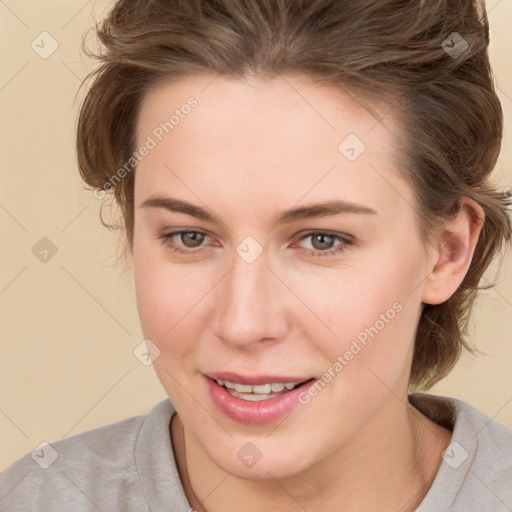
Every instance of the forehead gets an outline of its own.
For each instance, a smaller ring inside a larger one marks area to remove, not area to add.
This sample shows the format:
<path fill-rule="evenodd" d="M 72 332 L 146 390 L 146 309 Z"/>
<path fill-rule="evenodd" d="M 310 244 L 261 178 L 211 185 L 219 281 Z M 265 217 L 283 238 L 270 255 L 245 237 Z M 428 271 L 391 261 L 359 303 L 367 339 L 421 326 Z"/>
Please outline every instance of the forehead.
<path fill-rule="evenodd" d="M 276 146 L 306 138 L 315 144 L 320 138 L 337 139 L 349 129 L 355 134 L 359 134 L 374 145 L 379 142 L 389 144 L 390 134 L 387 130 L 396 128 L 392 125 L 388 127 L 362 106 L 361 102 L 340 89 L 323 84 L 314 84 L 301 75 L 276 77 L 272 79 L 252 78 L 241 80 L 236 78 L 200 74 L 183 77 L 175 81 L 161 83 L 146 94 L 142 103 L 137 128 L 138 141 L 171 117 L 173 113 L 179 114 L 179 122 L 173 128 L 173 139 L 177 138 L 181 131 L 184 137 L 190 132 L 186 127 L 191 125 L 198 140 L 200 136 L 202 143 L 207 141 L 218 142 L 224 133 L 219 128 L 232 131 L 242 128 L 233 142 L 243 143 L 258 136 L 260 140 L 266 140 Z M 198 105 L 190 112 L 186 105 L 193 98 Z M 194 120 L 180 123 L 190 113 Z M 373 105 L 377 109 L 386 110 L 386 105 Z M 393 122 L 392 116 L 387 116 L 385 123 Z M 273 136 L 278 130 L 280 134 L 278 141 Z M 244 146 L 248 151 L 251 146 Z"/>
<path fill-rule="evenodd" d="M 392 116 L 386 116 L 386 125 L 378 120 L 360 104 L 342 91 L 324 85 L 312 84 L 298 76 L 245 80 L 207 75 L 197 75 L 162 84 L 147 94 L 141 106 L 136 132 L 137 147 L 141 147 L 151 138 L 153 147 L 138 165 L 136 175 L 136 201 L 167 188 L 191 198 L 204 196 L 214 201 L 213 195 L 237 199 L 247 206 L 264 200 L 265 204 L 291 205 L 306 197 L 310 200 L 340 198 L 351 201 L 365 199 L 390 211 L 396 203 L 397 188 L 412 201 L 412 194 L 407 184 L 401 181 L 395 162 L 396 150 L 392 135 L 394 128 Z"/>

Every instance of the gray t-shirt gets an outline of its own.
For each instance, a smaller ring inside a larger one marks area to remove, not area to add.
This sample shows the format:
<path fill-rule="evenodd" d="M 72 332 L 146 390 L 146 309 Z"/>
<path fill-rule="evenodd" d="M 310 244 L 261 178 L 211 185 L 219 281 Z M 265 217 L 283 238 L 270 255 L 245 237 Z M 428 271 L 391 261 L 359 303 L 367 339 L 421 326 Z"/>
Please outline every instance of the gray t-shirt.
<path fill-rule="evenodd" d="M 42 446 L 16 461 L 0 474 L 0 512 L 99 512 L 119 511 L 126 512 L 188 512 L 190 507 L 184 494 L 175 463 L 170 437 L 170 421 L 175 411 L 169 399 L 164 399 L 146 415 L 131 417 L 119 422 L 97 428 Z M 417 512 L 459 511 L 464 512 L 512 512 L 512 431 L 500 425 L 470 405 L 455 398 L 421 394 L 409 395 L 411 404 L 437 423 L 453 428 L 453 436 L 431 488 L 418 508 Z"/>

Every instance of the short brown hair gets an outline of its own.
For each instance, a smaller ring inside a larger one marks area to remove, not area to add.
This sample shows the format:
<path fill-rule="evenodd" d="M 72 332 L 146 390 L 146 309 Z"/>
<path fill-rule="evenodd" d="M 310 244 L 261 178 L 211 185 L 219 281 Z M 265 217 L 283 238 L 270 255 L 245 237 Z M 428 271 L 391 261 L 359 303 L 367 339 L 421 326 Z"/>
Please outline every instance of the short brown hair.
<path fill-rule="evenodd" d="M 142 97 L 157 83 L 200 72 L 243 78 L 251 74 L 268 78 L 296 73 L 368 100 L 383 97 L 400 124 L 401 171 L 416 192 L 420 230 L 425 237 L 456 211 L 461 195 L 475 199 L 485 211 L 485 223 L 469 270 L 460 287 L 447 302 L 437 305 L 424 305 L 417 331 L 410 381 L 412 388 L 425 390 L 451 371 L 463 348 L 474 351 L 466 339 L 468 319 L 483 273 L 512 232 L 505 208 L 509 201 L 488 181 L 500 150 L 502 131 L 502 110 L 494 88 L 487 50 L 489 35 L 484 3 L 468 0 L 119 0 L 96 31 L 103 48 L 96 56 L 102 64 L 88 77 L 94 79 L 82 105 L 78 125 L 77 144 L 79 168 L 84 181 L 93 188 L 110 189 L 122 213 L 127 248 L 133 249 L 134 173 L 129 173 L 113 187 L 111 178 L 133 154 L 136 121 Z"/>

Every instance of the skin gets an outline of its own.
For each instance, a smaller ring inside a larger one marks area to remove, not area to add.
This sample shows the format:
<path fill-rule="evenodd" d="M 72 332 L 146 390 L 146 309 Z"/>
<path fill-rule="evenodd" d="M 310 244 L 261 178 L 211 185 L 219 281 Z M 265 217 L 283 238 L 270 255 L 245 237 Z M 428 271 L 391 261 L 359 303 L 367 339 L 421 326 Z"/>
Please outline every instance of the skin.
<path fill-rule="evenodd" d="M 194 95 L 199 105 L 139 163 L 136 172 L 133 259 L 138 307 L 143 332 L 161 351 L 152 364 L 179 415 L 173 422 L 173 444 L 180 443 L 176 434 L 183 424 L 186 455 L 177 459 L 181 476 L 187 471 L 193 491 L 187 496 L 192 507 L 206 511 L 307 510 L 414 510 L 428 491 L 452 432 L 435 424 L 407 403 L 407 395 L 415 331 L 423 303 L 442 303 L 456 290 L 468 269 L 481 225 L 482 213 L 470 199 L 463 199 L 461 210 L 427 251 L 418 235 L 414 193 L 396 169 L 393 133 L 399 133 L 390 113 L 383 124 L 353 100 L 331 87 L 310 84 L 303 76 L 240 80 L 203 74 L 160 85 L 142 103 L 136 131 L 137 147 L 173 111 Z M 209 399 L 202 373 L 227 370 L 240 374 L 321 377 L 362 331 L 398 302 L 402 309 L 307 405 L 299 405 L 284 419 L 264 426 L 243 425 L 224 416 Z M 376 214 L 344 213 L 278 224 L 274 221 L 282 210 L 338 198 L 376 210 Z M 141 206 L 149 197 L 174 197 L 206 209 L 220 220 L 214 223 L 162 208 Z M 351 132 L 364 142 L 366 150 L 352 163 L 337 148 Z M 235 250 L 248 235 L 254 238 L 264 251 L 253 263 L 247 263 Z M 253 467 L 244 466 L 236 453 L 250 441 L 263 455 Z M 166 241 L 158 237 L 182 229 L 208 234 L 197 248 L 178 235 Z M 324 230 L 351 237 L 352 244 L 328 237 L 322 245 L 307 233 Z M 342 245 L 343 251 L 317 256 Z M 173 245 L 190 252 L 183 254 L 173 251 Z"/>

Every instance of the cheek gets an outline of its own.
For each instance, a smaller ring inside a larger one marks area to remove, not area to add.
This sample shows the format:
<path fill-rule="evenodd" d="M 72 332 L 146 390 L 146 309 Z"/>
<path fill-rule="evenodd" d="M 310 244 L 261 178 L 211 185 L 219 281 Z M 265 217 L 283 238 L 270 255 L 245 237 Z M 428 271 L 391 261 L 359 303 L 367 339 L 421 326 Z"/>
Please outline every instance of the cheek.
<path fill-rule="evenodd" d="M 186 274 L 177 267 L 153 257 L 149 253 L 134 253 L 134 270 L 136 294 L 140 323 L 144 337 L 151 340 L 159 349 L 159 355 L 152 363 L 156 374 L 174 405 L 182 411 L 187 396 L 182 394 L 182 387 L 179 383 L 187 381 L 186 375 L 193 367 L 195 342 L 199 339 L 197 333 L 192 332 L 194 310 L 193 306 L 198 300 L 198 292 Z"/>
<path fill-rule="evenodd" d="M 313 322 L 318 333 L 320 328 L 326 333 L 331 330 L 331 336 L 344 338 L 356 336 L 361 330 L 378 322 L 383 314 L 393 320 L 397 309 L 408 304 L 417 302 L 417 297 L 412 293 L 420 280 L 418 258 L 397 255 L 395 250 L 382 251 L 378 256 L 350 261 L 338 268 L 319 268 L 312 272 L 300 267 L 288 272 L 284 279 L 302 300 L 307 309 L 303 308 L 308 317 L 314 317 Z"/>
<path fill-rule="evenodd" d="M 309 275 L 299 270 L 289 276 L 291 286 L 304 301 L 308 308 L 300 324 L 303 334 L 307 331 L 309 340 L 315 340 L 315 350 L 322 352 L 326 372 L 338 360 L 337 370 L 345 374 L 344 380 L 357 381 L 366 386 L 377 379 L 368 369 L 373 370 L 383 381 L 392 385 L 404 369 L 412 350 L 414 334 L 419 314 L 419 299 L 417 286 L 420 281 L 421 256 L 413 251 L 396 255 L 396 249 L 391 248 L 387 251 L 383 250 L 376 259 L 360 260 L 340 269 L 322 269 L 318 273 Z M 342 356 L 341 363 L 337 356 Z"/>
<path fill-rule="evenodd" d="M 139 254 L 134 254 L 134 264 L 135 286 L 137 303 L 142 329 L 145 337 L 152 339 L 155 342 L 164 336 L 167 331 L 172 327 L 172 320 L 166 312 L 171 312 L 175 310 L 173 302 L 173 294 L 171 294 L 168 280 L 162 274 L 162 270 L 161 265 L 139 252 Z"/>
<path fill-rule="evenodd" d="M 154 250 L 141 244 L 134 249 L 134 272 L 137 303 L 142 329 L 145 337 L 152 339 L 158 345 L 164 339 L 169 337 L 183 313 L 184 304 L 188 303 L 187 298 L 194 286 L 185 286 L 186 280 L 182 272 L 177 271 L 171 272 L 173 267 L 166 262 L 163 257 L 155 257 Z"/>
<path fill-rule="evenodd" d="M 205 333 L 211 319 L 207 305 L 210 299 L 209 294 L 214 283 L 209 277 L 208 272 L 193 265 L 178 265 L 167 261 L 164 251 L 140 247 L 135 250 L 133 259 L 137 304 L 142 331 L 145 337 L 151 339 L 167 359 L 193 351 L 200 340 L 200 334 Z"/>

